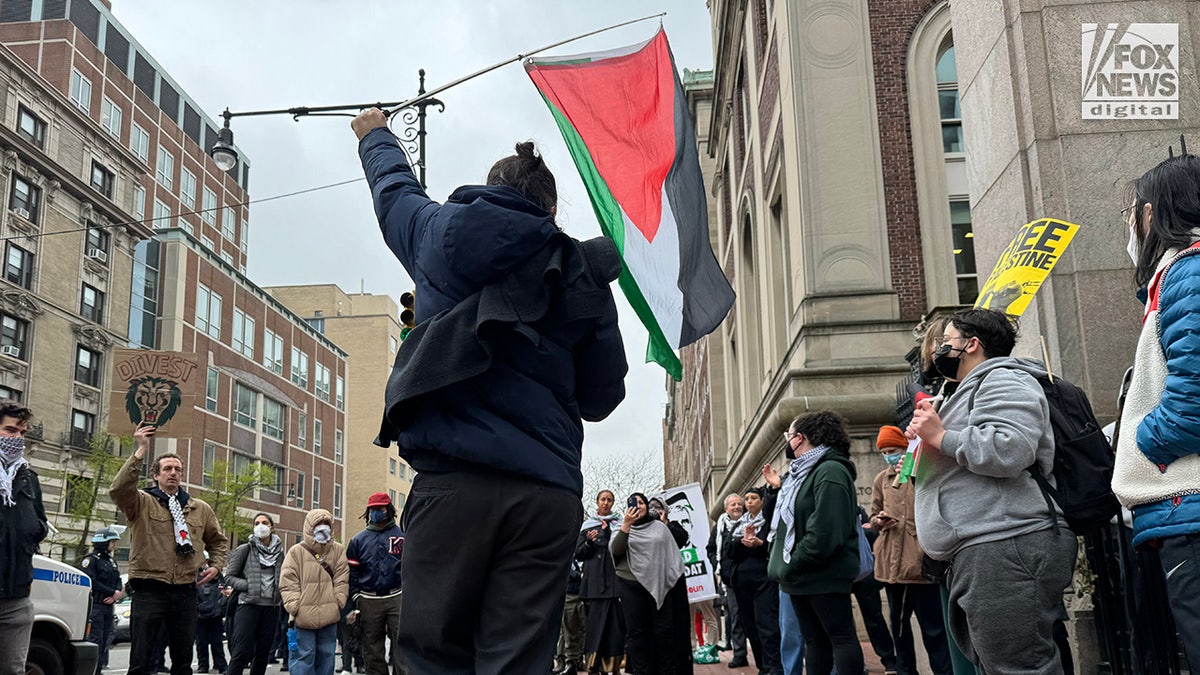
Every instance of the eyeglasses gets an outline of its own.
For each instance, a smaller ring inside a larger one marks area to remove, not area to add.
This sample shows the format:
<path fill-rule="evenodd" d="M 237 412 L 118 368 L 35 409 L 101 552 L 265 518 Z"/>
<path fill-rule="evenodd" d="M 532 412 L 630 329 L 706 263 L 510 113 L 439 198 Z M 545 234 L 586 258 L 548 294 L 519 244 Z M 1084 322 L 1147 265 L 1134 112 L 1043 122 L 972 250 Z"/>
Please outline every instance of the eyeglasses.
<path fill-rule="evenodd" d="M 790 443 L 791 440 L 800 435 L 789 430 L 785 430 L 783 433 L 783 437 L 786 443 Z"/>
<path fill-rule="evenodd" d="M 943 345 L 947 342 L 952 340 L 965 339 L 971 339 L 964 336 L 942 336 L 933 338 L 935 346 L 939 347 Z"/>

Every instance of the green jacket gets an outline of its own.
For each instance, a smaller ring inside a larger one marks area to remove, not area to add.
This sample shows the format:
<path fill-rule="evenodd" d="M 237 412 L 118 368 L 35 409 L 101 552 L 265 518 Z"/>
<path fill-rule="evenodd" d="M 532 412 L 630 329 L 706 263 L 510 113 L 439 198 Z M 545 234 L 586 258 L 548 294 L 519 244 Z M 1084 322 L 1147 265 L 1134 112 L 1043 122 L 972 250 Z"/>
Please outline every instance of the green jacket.
<path fill-rule="evenodd" d="M 797 494 L 794 507 L 796 534 L 789 564 L 783 561 L 783 549 L 787 534 L 786 527 L 781 520 L 770 550 L 768 577 L 779 583 L 780 589 L 791 595 L 807 595 L 848 593 L 859 571 L 858 535 L 856 529 L 859 525 L 855 486 L 856 471 L 847 453 L 830 450 L 814 467 Z"/>

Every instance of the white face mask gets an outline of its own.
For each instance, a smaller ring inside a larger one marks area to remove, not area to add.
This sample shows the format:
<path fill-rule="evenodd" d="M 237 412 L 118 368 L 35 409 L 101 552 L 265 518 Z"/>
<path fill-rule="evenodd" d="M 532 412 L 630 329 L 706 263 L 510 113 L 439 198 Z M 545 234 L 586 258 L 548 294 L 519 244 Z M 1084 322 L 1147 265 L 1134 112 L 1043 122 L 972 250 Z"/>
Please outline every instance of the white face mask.
<path fill-rule="evenodd" d="M 261 539 L 266 539 L 271 534 L 270 525 L 263 523 L 254 525 L 253 532 L 255 536 Z"/>
<path fill-rule="evenodd" d="M 1129 229 L 1130 236 L 1127 246 L 1127 251 L 1135 266 L 1139 263 L 1140 247 L 1135 227 L 1131 226 Z"/>
<path fill-rule="evenodd" d="M 318 543 L 323 544 L 328 543 L 331 539 L 331 527 L 327 525 L 321 525 L 314 528 L 313 534 L 314 540 Z"/>

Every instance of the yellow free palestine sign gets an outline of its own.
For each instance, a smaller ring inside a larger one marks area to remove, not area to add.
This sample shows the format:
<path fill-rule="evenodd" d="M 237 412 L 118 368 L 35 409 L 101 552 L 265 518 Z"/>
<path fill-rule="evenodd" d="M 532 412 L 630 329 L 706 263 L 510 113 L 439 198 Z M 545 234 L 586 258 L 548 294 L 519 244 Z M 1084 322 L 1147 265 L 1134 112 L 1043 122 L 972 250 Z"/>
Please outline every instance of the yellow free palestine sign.
<path fill-rule="evenodd" d="M 1044 218 L 1023 225 L 999 259 L 980 292 L 974 307 L 1003 311 L 1012 316 L 1020 316 L 1026 309 L 1048 275 L 1064 252 L 1078 230 L 1079 225 L 1050 218 Z"/>

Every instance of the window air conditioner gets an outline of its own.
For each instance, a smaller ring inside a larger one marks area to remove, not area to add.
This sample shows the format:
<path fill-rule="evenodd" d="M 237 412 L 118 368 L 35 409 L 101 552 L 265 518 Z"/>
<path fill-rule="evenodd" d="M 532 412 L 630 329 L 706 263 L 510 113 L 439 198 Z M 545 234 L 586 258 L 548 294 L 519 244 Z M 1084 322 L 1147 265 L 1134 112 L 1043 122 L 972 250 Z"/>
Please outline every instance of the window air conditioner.
<path fill-rule="evenodd" d="M 24 208 L 16 208 L 12 211 L 20 217 L 26 220 L 30 220 L 31 215 L 29 210 Z"/>
<path fill-rule="evenodd" d="M 14 345 L 6 345 L 0 348 L 0 354 L 7 356 L 15 357 L 19 357 L 20 351 L 19 347 Z"/>
<path fill-rule="evenodd" d="M 87 257 L 102 262 L 107 262 L 107 255 L 104 250 L 97 248 L 90 248 L 87 252 Z"/>

